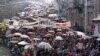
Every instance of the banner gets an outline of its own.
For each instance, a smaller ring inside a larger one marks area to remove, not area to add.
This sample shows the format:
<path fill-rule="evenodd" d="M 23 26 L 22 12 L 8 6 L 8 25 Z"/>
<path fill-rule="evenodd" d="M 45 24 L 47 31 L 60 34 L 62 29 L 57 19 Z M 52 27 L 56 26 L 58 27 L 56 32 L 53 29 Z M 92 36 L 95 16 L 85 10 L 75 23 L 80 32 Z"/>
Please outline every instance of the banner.
<path fill-rule="evenodd" d="M 53 28 L 67 28 L 71 27 L 71 22 L 69 21 L 70 22 L 60 23 L 55 23 L 53 24 Z"/>

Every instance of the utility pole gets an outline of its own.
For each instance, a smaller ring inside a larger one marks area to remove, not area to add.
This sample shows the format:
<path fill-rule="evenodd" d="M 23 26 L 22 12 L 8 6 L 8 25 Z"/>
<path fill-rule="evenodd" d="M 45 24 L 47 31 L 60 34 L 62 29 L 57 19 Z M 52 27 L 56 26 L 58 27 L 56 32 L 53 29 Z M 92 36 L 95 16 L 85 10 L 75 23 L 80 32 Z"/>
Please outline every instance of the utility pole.
<path fill-rule="evenodd" d="M 70 20 L 69 17 L 70 17 L 69 12 L 69 0 L 65 0 L 67 1 L 67 19 Z"/>
<path fill-rule="evenodd" d="M 60 17 L 60 0 L 56 0 L 58 5 L 58 14 Z"/>
<path fill-rule="evenodd" d="M 85 33 L 87 33 L 87 15 L 88 17 L 87 9 L 88 11 L 87 4 L 87 0 L 85 0 L 85 4 L 84 2 L 85 8 L 85 24 L 84 28 L 85 26 L 84 30 L 85 28 Z"/>

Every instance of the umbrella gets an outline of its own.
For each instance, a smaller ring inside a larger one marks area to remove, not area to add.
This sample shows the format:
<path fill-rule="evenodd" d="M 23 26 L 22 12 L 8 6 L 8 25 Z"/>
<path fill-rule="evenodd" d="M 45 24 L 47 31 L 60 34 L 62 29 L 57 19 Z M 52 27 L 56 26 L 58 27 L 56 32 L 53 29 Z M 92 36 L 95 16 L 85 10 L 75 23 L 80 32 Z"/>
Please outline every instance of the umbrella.
<path fill-rule="evenodd" d="M 19 33 L 14 33 L 14 36 L 21 36 L 23 34 Z"/>
<path fill-rule="evenodd" d="M 48 36 L 52 36 L 52 34 L 47 34 Z"/>
<path fill-rule="evenodd" d="M 33 40 L 42 40 L 39 38 L 33 38 Z"/>
<path fill-rule="evenodd" d="M 62 34 L 63 36 L 67 36 L 67 34 Z"/>
<path fill-rule="evenodd" d="M 22 41 L 17 44 L 22 45 L 27 45 L 30 44 L 25 41 Z"/>
<path fill-rule="evenodd" d="M 57 17 L 59 15 L 55 14 L 49 14 L 48 18 L 49 17 Z"/>
<path fill-rule="evenodd" d="M 29 39 L 29 36 L 25 35 L 21 35 L 21 38 L 25 38 Z"/>
<path fill-rule="evenodd" d="M 74 35 L 74 32 L 72 31 L 68 31 L 67 34 L 70 35 Z"/>
<path fill-rule="evenodd" d="M 35 34 L 33 32 L 29 32 L 26 34 Z"/>
<path fill-rule="evenodd" d="M 39 48 L 47 49 L 51 49 L 53 47 L 48 43 L 44 42 L 40 42 L 37 46 Z"/>
<path fill-rule="evenodd" d="M 18 41 L 16 41 L 12 40 L 12 41 L 9 42 L 11 43 L 18 43 Z"/>
<path fill-rule="evenodd" d="M 77 31 L 77 33 L 76 31 L 77 35 L 82 36 L 82 38 L 87 39 L 93 38 L 91 37 L 86 35 L 82 32 Z"/>
<path fill-rule="evenodd" d="M 47 34 L 43 37 L 48 38 L 52 38 L 53 35 L 51 34 Z"/>
<path fill-rule="evenodd" d="M 84 38 L 86 35 L 82 32 L 77 31 L 77 33 L 76 31 L 77 35 L 82 36 Z"/>
<path fill-rule="evenodd" d="M 10 25 L 8 28 L 11 29 L 15 29 L 15 27 Z"/>
<path fill-rule="evenodd" d="M 57 29 L 57 31 L 62 31 L 62 29 Z"/>
<path fill-rule="evenodd" d="M 97 38 L 97 41 L 100 41 L 100 38 Z"/>
<path fill-rule="evenodd" d="M 93 37 L 88 36 L 84 36 L 84 39 L 91 39 Z"/>
<path fill-rule="evenodd" d="M 33 29 L 33 26 L 24 26 L 21 28 Z"/>
<path fill-rule="evenodd" d="M 62 40 L 64 39 L 60 36 L 56 36 L 55 40 Z"/>
<path fill-rule="evenodd" d="M 31 49 L 33 47 L 31 45 L 27 45 L 23 48 L 26 49 Z"/>
<path fill-rule="evenodd" d="M 56 33 L 53 31 L 49 31 L 49 33 Z"/>

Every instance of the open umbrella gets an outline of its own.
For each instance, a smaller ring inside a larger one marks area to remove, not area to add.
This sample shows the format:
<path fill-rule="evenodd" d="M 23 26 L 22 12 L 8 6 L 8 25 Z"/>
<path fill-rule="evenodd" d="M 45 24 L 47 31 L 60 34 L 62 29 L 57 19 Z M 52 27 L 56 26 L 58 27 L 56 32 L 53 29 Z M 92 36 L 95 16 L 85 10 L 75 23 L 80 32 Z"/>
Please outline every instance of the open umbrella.
<path fill-rule="evenodd" d="M 52 30 L 48 31 L 51 33 L 54 33 L 54 31 Z"/>
<path fill-rule="evenodd" d="M 74 32 L 72 31 L 68 31 L 67 34 L 70 35 L 74 35 Z"/>
<path fill-rule="evenodd" d="M 18 43 L 18 41 L 13 40 L 11 41 L 9 42 L 11 43 Z"/>
<path fill-rule="evenodd" d="M 97 41 L 100 41 L 100 38 L 97 38 Z"/>
<path fill-rule="evenodd" d="M 67 36 L 67 34 L 62 34 L 63 36 Z"/>
<path fill-rule="evenodd" d="M 60 36 L 56 36 L 55 40 L 62 40 L 64 39 Z"/>
<path fill-rule="evenodd" d="M 11 29 L 15 29 L 15 27 L 11 25 L 7 28 Z"/>
<path fill-rule="evenodd" d="M 51 49 L 53 47 L 48 43 L 44 42 L 40 42 L 37 46 L 39 48 L 47 49 Z"/>
<path fill-rule="evenodd" d="M 39 38 L 33 38 L 33 40 L 42 40 Z"/>
<path fill-rule="evenodd" d="M 14 33 L 14 36 L 21 36 L 23 34 L 19 33 Z"/>
<path fill-rule="evenodd" d="M 43 37 L 49 38 L 53 35 L 51 34 L 47 34 Z"/>
<path fill-rule="evenodd" d="M 31 34 L 35 34 L 33 32 L 29 32 L 26 34 L 30 35 Z"/>
<path fill-rule="evenodd" d="M 25 41 L 22 41 L 17 44 L 21 45 L 28 45 L 29 43 Z"/>
<path fill-rule="evenodd" d="M 55 32 L 51 30 L 49 31 L 47 32 L 51 34 L 52 34 L 56 33 Z"/>
<path fill-rule="evenodd" d="M 62 29 L 57 29 L 57 31 L 62 31 Z"/>
<path fill-rule="evenodd" d="M 23 48 L 26 49 L 31 49 L 32 47 L 32 45 L 27 45 Z"/>
<path fill-rule="evenodd" d="M 87 35 L 82 38 L 87 39 L 91 39 L 93 37 L 89 36 L 87 36 Z"/>
<path fill-rule="evenodd" d="M 47 34 L 44 36 L 52 36 L 52 34 Z"/>
<path fill-rule="evenodd" d="M 82 32 L 76 31 L 77 35 L 84 37 L 87 36 Z"/>
<path fill-rule="evenodd" d="M 24 26 L 21 28 L 33 29 L 33 26 Z"/>
<path fill-rule="evenodd" d="M 21 39 L 22 38 L 30 39 L 29 36 L 25 35 L 21 35 Z"/>
<path fill-rule="evenodd" d="M 86 35 L 85 33 L 77 31 L 77 33 L 76 31 L 77 35 L 82 36 L 82 38 L 87 39 L 93 38 L 91 37 Z"/>

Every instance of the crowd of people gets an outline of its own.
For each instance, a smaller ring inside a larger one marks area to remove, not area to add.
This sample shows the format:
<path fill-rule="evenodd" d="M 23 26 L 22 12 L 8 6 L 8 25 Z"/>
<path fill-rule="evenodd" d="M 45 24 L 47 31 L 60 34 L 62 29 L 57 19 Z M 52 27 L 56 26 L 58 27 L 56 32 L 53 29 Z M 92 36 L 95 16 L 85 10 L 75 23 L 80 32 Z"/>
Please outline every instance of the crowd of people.
<path fill-rule="evenodd" d="M 43 28 L 35 27 L 34 29 L 22 28 L 20 29 L 8 28 L 6 32 L 6 43 L 9 48 L 11 52 L 12 56 L 100 56 L 100 38 L 95 37 L 87 38 L 83 38 L 83 37 L 80 33 L 80 36 L 77 32 L 77 31 L 70 30 L 66 29 L 57 29 Z"/>
<path fill-rule="evenodd" d="M 59 29 L 51 27 L 45 27 L 41 27 L 41 22 L 43 23 L 42 25 L 44 26 L 45 24 L 48 25 L 50 21 L 50 26 L 52 21 L 53 23 L 57 22 L 56 23 L 60 22 L 61 23 L 66 22 L 66 20 L 61 18 L 60 16 L 56 15 L 56 18 L 54 13 L 54 15 L 51 15 L 51 18 L 53 18 L 53 19 L 49 19 L 47 15 L 49 10 L 49 6 L 44 4 L 34 3 L 36 4 L 30 5 L 29 6 L 25 8 L 24 12 L 19 13 L 16 17 L 11 19 L 10 21 L 9 19 L 9 22 L 5 24 L 5 26 L 6 31 L 1 34 L 2 36 L 3 34 L 2 38 L 7 47 L 10 49 L 10 52 L 12 56 L 100 56 L 100 38 L 95 37 L 91 36 L 89 37 L 88 35 L 88 37 L 84 34 L 82 32 L 74 31 L 77 30 L 79 27 L 80 31 L 83 31 L 83 29 L 81 29 L 77 23 L 73 28 L 75 29 L 71 30 L 66 28 L 67 29 Z M 26 28 L 22 26 L 27 26 L 25 25 L 30 25 L 34 28 L 28 27 Z M 49 21 L 48 24 L 43 21 Z M 38 26 L 33 26 L 35 25 L 40 25 Z M 7 26 L 7 28 L 7 29 L 6 30 L 6 26 Z M 49 16 L 50 18 L 50 14 Z M 7 24 L 9 25 L 7 25 L 6 24 Z M 82 34 L 79 34 L 80 33 Z"/>

